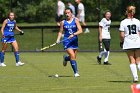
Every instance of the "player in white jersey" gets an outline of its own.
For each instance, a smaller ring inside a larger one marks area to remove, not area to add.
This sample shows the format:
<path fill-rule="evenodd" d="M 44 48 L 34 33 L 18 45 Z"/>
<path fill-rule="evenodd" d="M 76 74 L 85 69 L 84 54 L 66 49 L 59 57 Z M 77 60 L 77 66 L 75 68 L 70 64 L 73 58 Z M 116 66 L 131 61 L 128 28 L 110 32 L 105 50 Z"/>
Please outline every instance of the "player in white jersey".
<path fill-rule="evenodd" d="M 100 47 L 102 50 L 102 41 L 103 43 L 105 48 L 103 48 L 105 49 L 101 51 L 99 55 L 98 57 L 97 55 L 97 61 L 100 65 L 101 63 L 101 59 L 104 55 L 105 56 L 104 63 L 104 65 L 111 65 L 108 61 L 109 56 L 110 52 L 110 39 L 111 41 L 110 31 L 111 19 L 110 21 L 111 13 L 110 11 L 106 11 L 104 15 L 104 17 L 99 23 L 99 35 Z"/>
<path fill-rule="evenodd" d="M 85 8 L 83 3 L 81 3 L 81 0 L 75 0 L 75 1 L 78 5 L 77 18 L 78 18 L 80 22 L 82 22 L 83 25 L 86 26 L 85 17 Z M 89 33 L 90 32 L 88 28 L 86 28 L 84 32 L 85 33 Z"/>
<path fill-rule="evenodd" d="M 135 11 L 135 7 L 133 6 L 128 6 L 126 12 L 127 18 L 121 21 L 119 31 L 120 29 L 120 45 L 125 51 L 126 49 L 126 52 L 128 56 L 130 63 L 130 67 L 133 77 L 134 82 L 137 82 L 138 80 L 137 68 L 136 64 L 138 64 L 138 68 L 140 71 L 140 21 L 138 19 L 134 18 Z"/>
<path fill-rule="evenodd" d="M 61 22 L 64 14 L 65 8 L 65 4 L 60 0 L 58 0 L 57 4 L 57 8 L 56 21 L 58 26 L 60 26 L 60 22 Z"/>

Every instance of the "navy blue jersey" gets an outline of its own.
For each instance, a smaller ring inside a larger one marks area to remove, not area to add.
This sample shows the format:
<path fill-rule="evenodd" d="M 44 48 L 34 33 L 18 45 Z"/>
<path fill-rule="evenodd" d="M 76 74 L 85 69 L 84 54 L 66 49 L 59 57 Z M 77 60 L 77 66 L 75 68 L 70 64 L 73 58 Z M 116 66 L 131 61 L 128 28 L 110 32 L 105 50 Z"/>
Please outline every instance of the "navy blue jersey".
<path fill-rule="evenodd" d="M 72 34 L 76 32 L 77 32 L 77 26 L 75 21 L 76 19 L 75 18 L 71 21 L 73 22 L 69 22 L 66 20 L 64 20 L 64 27 L 63 25 L 64 29 L 64 37 L 68 37 Z"/>
<path fill-rule="evenodd" d="M 14 31 L 13 30 L 15 27 L 16 21 L 15 20 L 11 21 L 10 19 L 7 19 L 7 23 L 4 29 L 4 36 L 14 36 Z"/>

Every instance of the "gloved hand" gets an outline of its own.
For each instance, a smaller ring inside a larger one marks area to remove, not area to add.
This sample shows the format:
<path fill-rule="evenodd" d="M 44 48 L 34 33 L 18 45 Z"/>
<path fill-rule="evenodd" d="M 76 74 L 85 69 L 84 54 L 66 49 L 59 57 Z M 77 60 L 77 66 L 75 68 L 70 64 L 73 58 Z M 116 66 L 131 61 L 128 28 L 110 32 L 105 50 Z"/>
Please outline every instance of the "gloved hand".
<path fill-rule="evenodd" d="M 20 31 L 20 35 L 24 35 L 24 31 Z"/>

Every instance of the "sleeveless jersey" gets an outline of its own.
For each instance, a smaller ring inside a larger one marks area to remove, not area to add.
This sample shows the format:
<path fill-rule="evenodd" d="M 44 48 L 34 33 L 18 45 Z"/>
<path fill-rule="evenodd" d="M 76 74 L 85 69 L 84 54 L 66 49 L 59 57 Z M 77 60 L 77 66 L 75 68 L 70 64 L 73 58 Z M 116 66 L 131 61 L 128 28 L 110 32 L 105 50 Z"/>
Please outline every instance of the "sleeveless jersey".
<path fill-rule="evenodd" d="M 64 37 L 68 37 L 72 34 L 76 32 L 77 32 L 77 26 L 75 21 L 76 19 L 75 18 L 70 22 L 69 22 L 66 20 L 64 20 L 64 27 L 63 25 L 64 31 Z"/>
<path fill-rule="evenodd" d="M 15 24 L 16 24 L 15 20 L 11 21 L 10 19 L 7 19 L 7 23 L 4 29 L 4 36 L 14 36 L 13 28 L 14 29 L 15 28 Z"/>

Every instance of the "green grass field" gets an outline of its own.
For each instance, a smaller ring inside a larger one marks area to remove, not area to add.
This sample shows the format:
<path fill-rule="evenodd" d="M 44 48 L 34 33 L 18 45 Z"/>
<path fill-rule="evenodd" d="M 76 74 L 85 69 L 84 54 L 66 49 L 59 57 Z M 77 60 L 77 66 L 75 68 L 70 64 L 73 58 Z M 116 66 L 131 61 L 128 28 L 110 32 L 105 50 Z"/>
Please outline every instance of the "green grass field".
<path fill-rule="evenodd" d="M 6 53 L 5 60 L 7 67 L 0 68 L 0 93 L 131 93 L 130 86 L 132 83 L 132 77 L 129 68 L 129 63 L 127 57 L 125 53 L 111 53 L 110 56 L 110 62 L 114 65 L 106 66 L 102 65 L 98 65 L 96 62 L 96 57 L 98 53 L 97 53 L 80 52 L 77 59 L 78 63 L 79 70 L 81 77 L 77 78 L 72 77 L 74 76 L 69 63 L 67 67 L 62 67 L 62 55 L 65 54 L 61 52 L 55 53 L 50 52 L 52 53 L 21 53 L 21 60 L 27 64 L 22 67 L 15 67 L 14 57 L 13 53 Z M 52 77 L 56 74 L 57 74 L 61 77 L 58 78 Z"/>

